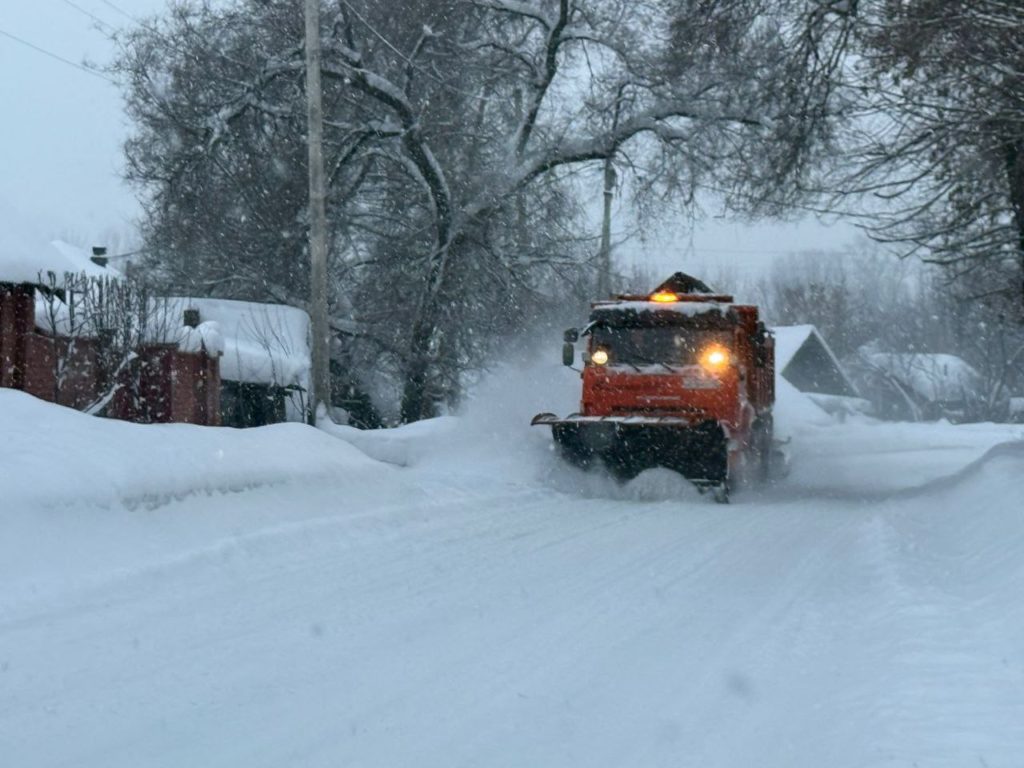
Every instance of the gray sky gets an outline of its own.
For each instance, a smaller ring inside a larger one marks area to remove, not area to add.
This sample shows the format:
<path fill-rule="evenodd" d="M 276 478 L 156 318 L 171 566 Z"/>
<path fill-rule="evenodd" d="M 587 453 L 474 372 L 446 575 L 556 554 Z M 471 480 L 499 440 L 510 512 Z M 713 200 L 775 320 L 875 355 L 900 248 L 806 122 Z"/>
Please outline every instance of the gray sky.
<path fill-rule="evenodd" d="M 0 98 L 6 118 L 0 128 L 0 200 L 6 217 L 12 209 L 20 216 L 19 226 L 49 237 L 62 236 L 90 241 L 130 227 L 139 211 L 130 191 L 121 181 L 121 145 L 128 132 L 117 85 L 72 66 L 87 60 L 103 65 L 112 60 L 113 46 L 88 13 L 114 28 L 131 23 L 126 15 L 145 16 L 162 8 L 165 0 L 113 0 L 109 5 L 101 0 L 5 0 L 0 5 Z M 64 63 L 29 46 L 37 46 L 72 63 Z M 13 35 L 25 42 L 17 42 L 6 35 Z"/>
<path fill-rule="evenodd" d="M 0 217 L 18 216 L 17 226 L 45 238 L 62 237 L 88 246 L 129 231 L 140 212 L 130 189 L 120 179 L 123 164 L 121 146 L 129 131 L 117 85 L 73 66 L 87 60 L 102 65 L 110 62 L 115 48 L 97 24 L 105 24 L 108 31 L 161 11 L 166 0 L 3 0 L 0 6 L 0 94 L 6 118 L 0 128 Z M 854 228 L 844 224 L 827 227 L 809 218 L 796 223 L 745 225 L 720 216 L 713 203 L 708 203 L 707 216 L 695 222 L 678 222 L 652 234 L 647 244 L 632 242 L 620 248 L 620 259 L 649 263 L 653 269 L 711 266 L 742 270 L 764 267 L 778 254 L 800 250 L 849 248 L 857 236 Z M 61 62 L 29 46 L 37 46 L 72 63 Z"/>

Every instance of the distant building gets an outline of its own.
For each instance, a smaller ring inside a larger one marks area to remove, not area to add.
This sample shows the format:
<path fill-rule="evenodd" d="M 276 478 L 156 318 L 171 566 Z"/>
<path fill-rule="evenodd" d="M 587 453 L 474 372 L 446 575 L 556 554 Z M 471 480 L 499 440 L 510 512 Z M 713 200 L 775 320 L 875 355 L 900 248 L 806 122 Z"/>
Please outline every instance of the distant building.
<path fill-rule="evenodd" d="M 908 421 L 925 421 L 945 418 L 954 422 L 970 421 L 975 417 L 976 407 L 984 397 L 982 379 L 975 369 L 962 359 L 954 355 L 930 353 L 892 353 L 861 351 L 851 362 L 850 369 L 865 396 L 872 402 L 875 414 L 881 418 Z"/>
<path fill-rule="evenodd" d="M 777 374 L 783 377 L 801 392 L 836 397 L 857 398 L 860 394 L 838 359 L 821 335 L 813 325 L 777 326 L 771 329 L 775 337 L 775 360 Z"/>

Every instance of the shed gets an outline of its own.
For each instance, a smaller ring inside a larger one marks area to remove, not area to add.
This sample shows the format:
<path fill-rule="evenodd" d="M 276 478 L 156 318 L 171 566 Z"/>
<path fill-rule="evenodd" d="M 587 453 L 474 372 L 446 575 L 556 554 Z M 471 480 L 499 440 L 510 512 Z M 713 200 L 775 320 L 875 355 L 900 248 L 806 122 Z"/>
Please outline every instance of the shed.
<path fill-rule="evenodd" d="M 881 416 L 904 420 L 930 420 L 946 418 L 956 422 L 972 419 L 974 406 L 983 396 L 982 378 L 972 366 L 957 356 L 941 353 L 908 353 L 864 352 L 859 357 L 858 375 Z"/>
<path fill-rule="evenodd" d="M 801 392 L 813 394 L 855 398 L 860 394 L 836 356 L 813 325 L 797 325 L 793 326 L 777 326 L 771 329 L 775 337 L 775 353 L 776 375 L 782 376 Z"/>

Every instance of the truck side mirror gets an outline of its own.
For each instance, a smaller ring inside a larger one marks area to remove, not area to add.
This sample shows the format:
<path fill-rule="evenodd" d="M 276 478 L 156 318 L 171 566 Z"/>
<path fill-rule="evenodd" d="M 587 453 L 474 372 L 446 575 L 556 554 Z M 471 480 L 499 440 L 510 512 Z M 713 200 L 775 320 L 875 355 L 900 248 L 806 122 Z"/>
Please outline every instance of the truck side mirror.
<path fill-rule="evenodd" d="M 567 342 L 563 345 L 562 358 L 563 365 L 571 367 L 575 361 L 575 349 L 572 343 Z"/>
<path fill-rule="evenodd" d="M 579 335 L 578 330 L 574 328 L 570 328 L 564 332 L 564 342 L 567 344 L 572 344 L 579 340 Z"/>

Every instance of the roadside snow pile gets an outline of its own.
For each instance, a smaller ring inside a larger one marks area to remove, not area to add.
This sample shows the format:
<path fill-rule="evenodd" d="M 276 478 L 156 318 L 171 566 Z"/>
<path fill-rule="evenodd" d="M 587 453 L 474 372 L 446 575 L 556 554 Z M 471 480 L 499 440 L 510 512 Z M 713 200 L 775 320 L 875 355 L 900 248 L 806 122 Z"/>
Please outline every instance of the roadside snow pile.
<path fill-rule="evenodd" d="M 773 409 L 776 437 L 784 440 L 817 427 L 830 427 L 836 423 L 836 418 L 832 417 L 806 394 L 800 391 L 786 379 L 776 375 L 776 401 Z"/>
<path fill-rule="evenodd" d="M 456 415 L 431 419 L 391 429 L 361 430 L 345 426 L 327 425 L 320 428 L 353 445 L 377 460 L 405 467 L 428 467 L 448 473 L 490 477 L 492 481 L 534 479 L 550 459 L 550 428 L 530 427 L 531 418 L 542 411 L 568 413 L 579 408 L 579 374 L 559 364 L 532 360 L 507 363 L 497 367 L 472 389 Z"/>
<path fill-rule="evenodd" d="M 225 492 L 310 478 L 347 474 L 355 476 L 387 469 L 349 445 L 300 424 L 283 424 L 248 430 L 198 427 L 184 424 L 138 425 L 93 417 L 44 402 L 15 390 L 0 389 L 0 434 L 5 435 L 0 450 L 0 465 L 3 469 L 3 511 L 58 505 L 131 504 L 154 504 L 173 497 L 199 492 Z"/>
<path fill-rule="evenodd" d="M 378 461 L 402 467 L 413 466 L 442 447 L 456 441 L 462 420 L 452 417 L 440 417 L 389 429 L 365 430 L 345 425 L 321 422 L 317 425 L 321 430 L 352 445 L 368 456 Z"/>

